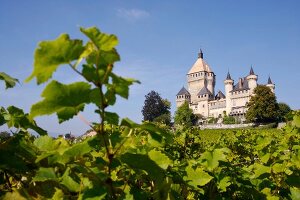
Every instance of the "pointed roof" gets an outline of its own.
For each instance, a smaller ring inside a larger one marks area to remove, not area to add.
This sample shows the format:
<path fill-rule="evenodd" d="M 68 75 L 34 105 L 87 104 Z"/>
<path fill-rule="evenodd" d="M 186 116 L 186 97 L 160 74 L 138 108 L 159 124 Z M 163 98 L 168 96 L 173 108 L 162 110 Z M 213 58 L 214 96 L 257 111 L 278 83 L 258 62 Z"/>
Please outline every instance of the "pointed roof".
<path fill-rule="evenodd" d="M 217 100 L 226 98 L 224 94 L 219 90 L 216 96 L 215 95 L 215 99 L 217 99 Z"/>
<path fill-rule="evenodd" d="M 243 77 L 245 78 L 239 78 L 239 80 L 237 84 L 235 85 L 234 86 L 232 92 L 236 91 L 249 90 L 249 87 L 247 77 Z"/>
<path fill-rule="evenodd" d="M 190 94 L 186 89 L 185 87 L 182 87 L 180 91 L 178 92 L 176 96 L 181 95 L 190 95 Z"/>
<path fill-rule="evenodd" d="M 212 72 L 212 71 L 209 65 L 205 62 L 203 58 L 203 53 L 201 49 L 200 52 L 198 54 L 198 58 L 189 71 L 188 74 L 190 74 L 198 72 L 204 72 L 202 71 L 208 72 Z"/>
<path fill-rule="evenodd" d="M 203 60 L 203 53 L 201 48 L 198 54 L 198 58 L 202 58 Z"/>
<path fill-rule="evenodd" d="M 226 80 L 232 80 L 231 76 L 229 72 L 229 70 L 227 74 Z"/>
<path fill-rule="evenodd" d="M 197 95 L 198 96 L 206 94 L 210 94 L 211 95 L 212 94 L 208 89 L 207 87 L 203 87 L 199 92 Z"/>
<path fill-rule="evenodd" d="M 268 84 L 273 84 L 271 79 L 269 75 L 268 82 Z"/>
<path fill-rule="evenodd" d="M 252 67 L 252 65 L 249 73 L 249 75 L 255 75 L 254 71 Z"/>

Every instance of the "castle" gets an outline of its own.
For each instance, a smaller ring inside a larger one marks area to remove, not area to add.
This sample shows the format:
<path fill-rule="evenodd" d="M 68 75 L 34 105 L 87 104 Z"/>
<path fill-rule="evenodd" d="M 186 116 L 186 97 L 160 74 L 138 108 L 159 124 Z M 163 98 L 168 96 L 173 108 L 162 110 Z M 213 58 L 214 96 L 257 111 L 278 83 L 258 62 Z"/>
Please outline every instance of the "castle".
<path fill-rule="evenodd" d="M 183 87 L 176 96 L 176 106 L 179 107 L 186 101 L 189 103 L 189 107 L 193 110 L 193 113 L 206 119 L 212 117 L 216 118 L 226 115 L 237 117 L 244 121 L 247 109 L 246 105 L 249 101 L 254 89 L 257 85 L 258 76 L 254 72 L 252 65 L 249 74 L 245 77 L 239 78 L 236 85 L 229 72 L 224 82 L 225 88 L 225 95 L 219 90 L 215 95 L 215 90 L 216 76 L 209 65 L 205 61 L 203 58 L 203 53 L 201 49 L 198 54 L 198 58 L 187 74 L 188 88 Z M 274 93 L 275 85 L 269 76 L 266 86 L 270 88 Z"/>

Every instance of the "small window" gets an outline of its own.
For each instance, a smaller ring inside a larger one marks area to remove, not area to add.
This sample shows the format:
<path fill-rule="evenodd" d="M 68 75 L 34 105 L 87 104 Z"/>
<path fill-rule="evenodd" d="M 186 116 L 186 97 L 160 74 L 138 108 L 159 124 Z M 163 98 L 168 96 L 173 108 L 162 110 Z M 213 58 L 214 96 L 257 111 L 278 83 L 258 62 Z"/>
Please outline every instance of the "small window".
<path fill-rule="evenodd" d="M 203 105 L 203 109 L 205 107 L 204 103 Z"/>

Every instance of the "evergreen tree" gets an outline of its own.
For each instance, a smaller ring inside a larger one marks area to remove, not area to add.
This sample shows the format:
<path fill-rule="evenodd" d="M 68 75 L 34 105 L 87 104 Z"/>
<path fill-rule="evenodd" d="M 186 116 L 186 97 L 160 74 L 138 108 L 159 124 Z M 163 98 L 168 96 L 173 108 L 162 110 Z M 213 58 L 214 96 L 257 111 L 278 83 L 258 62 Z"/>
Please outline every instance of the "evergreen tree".
<path fill-rule="evenodd" d="M 144 121 L 149 121 L 154 122 L 152 121 L 160 122 L 164 123 L 169 124 L 171 119 L 170 111 L 170 107 L 171 105 L 169 101 L 165 99 L 162 99 L 160 95 L 156 92 L 154 91 L 152 91 L 148 93 L 145 97 L 144 105 L 142 110 L 143 118 Z"/>
<path fill-rule="evenodd" d="M 248 110 L 246 114 L 246 119 L 251 122 L 260 123 L 266 123 L 273 122 L 277 121 L 278 117 L 278 103 L 277 103 L 275 94 L 273 93 L 269 87 L 261 85 L 258 85 L 254 90 L 254 94 L 250 99 L 250 100 L 247 105 Z"/>
<path fill-rule="evenodd" d="M 185 101 L 177 110 L 175 114 L 175 124 L 189 126 L 195 125 L 197 121 L 198 117 L 194 114 L 193 113 L 192 109 L 189 108 L 188 102 Z"/>

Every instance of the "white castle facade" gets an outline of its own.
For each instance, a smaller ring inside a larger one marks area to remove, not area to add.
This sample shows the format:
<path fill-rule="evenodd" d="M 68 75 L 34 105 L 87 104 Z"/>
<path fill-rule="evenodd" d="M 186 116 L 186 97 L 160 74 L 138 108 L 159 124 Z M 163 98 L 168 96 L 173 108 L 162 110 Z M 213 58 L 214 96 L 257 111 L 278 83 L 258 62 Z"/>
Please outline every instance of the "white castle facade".
<path fill-rule="evenodd" d="M 254 88 L 258 85 L 257 81 L 258 77 L 254 72 L 252 66 L 249 73 L 246 77 L 239 78 L 236 85 L 228 72 L 226 79 L 224 80 L 225 94 L 224 94 L 219 90 L 216 94 L 215 91 L 216 76 L 210 67 L 203 58 L 203 52 L 200 50 L 198 58 L 187 74 L 188 88 L 183 87 L 176 96 L 176 106 L 179 107 L 186 101 L 189 103 L 189 107 L 193 110 L 193 113 L 204 118 L 208 118 L 212 117 L 216 118 L 226 115 L 238 117 L 243 120 L 247 110 L 246 105 L 253 93 Z M 274 92 L 275 86 L 272 82 L 270 76 L 266 85 Z"/>

